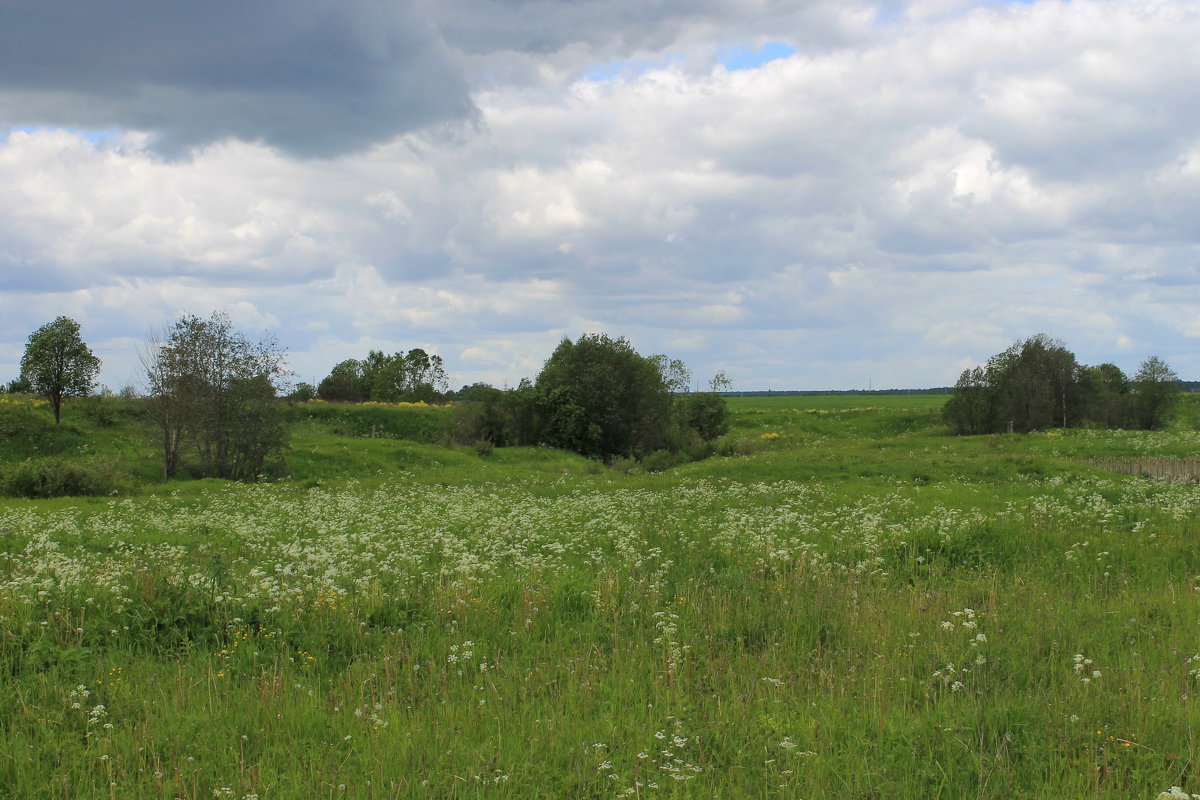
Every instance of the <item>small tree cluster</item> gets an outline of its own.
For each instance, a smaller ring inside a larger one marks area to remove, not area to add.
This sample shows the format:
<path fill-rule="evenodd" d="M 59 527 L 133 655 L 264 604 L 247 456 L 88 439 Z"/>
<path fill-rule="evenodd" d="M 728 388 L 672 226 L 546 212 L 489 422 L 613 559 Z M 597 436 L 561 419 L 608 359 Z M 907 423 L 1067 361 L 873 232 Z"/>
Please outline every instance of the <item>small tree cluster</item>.
<path fill-rule="evenodd" d="M 496 445 L 538 444 L 570 450 L 595 459 L 638 458 L 660 450 L 675 452 L 719 436 L 728 430 L 725 401 L 715 392 L 687 393 L 690 374 L 681 362 L 661 356 L 643 357 L 625 339 L 590 333 L 574 341 L 564 338 L 547 361 L 534 382 L 524 381 L 515 390 L 504 392 L 482 384 L 464 388 L 460 395 L 460 436 Z"/>
<path fill-rule="evenodd" d="M 208 320 L 185 314 L 148 346 L 143 358 L 151 415 L 158 427 L 163 451 L 163 471 L 166 478 L 174 477 L 187 456 L 191 456 L 188 466 L 200 475 L 238 480 L 253 480 L 262 472 L 266 458 L 285 447 L 285 435 L 276 396 L 278 380 L 287 374 L 283 354 L 270 337 L 254 344 L 235 329 L 227 316 L 217 311 Z"/>
<path fill-rule="evenodd" d="M 442 358 L 415 347 L 406 353 L 400 352 L 390 355 L 372 349 L 364 360 L 348 359 L 334 366 L 330 374 L 316 386 L 316 394 L 321 400 L 349 402 L 401 402 L 436 401 L 449 388 Z"/>
<path fill-rule="evenodd" d="M 1116 365 L 1106 363 L 1091 368 L 1080 364 L 1061 342 L 1039 333 L 991 357 L 985 365 L 964 371 L 957 382 L 954 393 L 943 409 L 944 420 L 959 434 L 999 433 L 1011 429 L 1021 432 L 1059 427 L 1066 428 L 1089 424 L 1105 427 L 1157 429 L 1164 426 L 1179 396 L 1179 381 L 1175 373 L 1156 356 L 1145 360 L 1131 381 Z"/>

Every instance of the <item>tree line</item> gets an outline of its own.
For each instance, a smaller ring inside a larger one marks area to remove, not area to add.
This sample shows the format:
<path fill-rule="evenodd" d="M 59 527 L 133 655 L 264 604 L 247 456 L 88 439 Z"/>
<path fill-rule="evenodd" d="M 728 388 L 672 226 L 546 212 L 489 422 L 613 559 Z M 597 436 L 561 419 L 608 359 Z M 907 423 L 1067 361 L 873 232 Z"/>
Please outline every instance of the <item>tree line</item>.
<path fill-rule="evenodd" d="M 512 391 L 478 383 L 450 393 L 442 359 L 419 348 L 390 354 L 372 349 L 364 359 L 343 360 L 315 387 L 301 383 L 289 397 L 344 402 L 454 401 L 455 438 L 481 448 L 516 445 L 546 445 L 602 460 L 655 458 L 660 463 L 703 457 L 712 450 L 711 442 L 729 430 L 728 411 L 720 392 L 730 387 L 723 374 L 716 375 L 705 392 L 691 391 L 692 375 L 683 362 L 661 355 L 641 356 L 627 340 L 600 333 L 562 339 L 534 379 L 525 379 Z M 227 315 L 217 311 L 207 319 L 186 314 L 151 337 L 142 352 L 147 407 L 161 444 L 164 478 L 175 477 L 183 467 L 191 474 L 254 481 L 269 459 L 287 447 L 280 397 L 289 376 L 285 354 L 272 337 L 252 341 L 235 329 Z M 1039 333 L 993 356 L 982 366 L 963 371 L 942 414 L 955 434 L 981 434 L 1083 426 L 1156 429 L 1165 426 L 1181 392 L 1177 374 L 1157 356 L 1146 359 L 1131 379 L 1112 363 L 1086 367 L 1059 341 Z M 58 424 L 64 399 L 90 394 L 101 364 L 82 339 L 78 323 L 61 316 L 31 333 L 21 363 L 21 375 L 8 389 L 42 394 L 50 403 Z"/>
<path fill-rule="evenodd" d="M 1160 429 L 1166 424 L 1180 396 L 1180 382 L 1175 372 L 1162 360 L 1154 355 L 1143 361 L 1131 379 L 1112 363 L 1090 366 L 1082 365 L 1062 342 L 1039 333 L 989 358 L 984 365 L 963 371 L 942 413 L 946 422 L 957 434 L 981 434 L 1090 426 L 1110 428 Z"/>
<path fill-rule="evenodd" d="M 335 365 L 328 376 L 315 387 L 301 383 L 293 394 L 296 399 L 307 399 L 311 397 L 337 402 L 437 402 L 445 397 L 449 384 L 442 358 L 415 347 L 406 353 L 400 352 L 389 355 L 377 350 L 371 350 L 363 360 L 347 359 Z"/>
<path fill-rule="evenodd" d="M 511 445 L 547 445 L 603 460 L 685 454 L 686 459 L 705 455 L 707 443 L 728 431 L 728 410 L 718 391 L 729 386 L 722 373 L 715 377 L 708 392 L 690 392 L 691 374 L 683 362 L 659 355 L 641 356 L 626 339 L 590 333 L 575 340 L 563 339 L 535 378 L 509 391 L 478 383 L 451 394 L 442 359 L 419 348 L 390 355 L 372 349 L 364 359 L 343 360 L 315 387 L 301 383 L 288 397 L 294 401 L 312 398 L 340 402 L 455 401 L 455 437 L 481 448 Z M 148 412 L 157 432 L 165 478 L 172 478 L 185 468 L 189 474 L 247 481 L 261 475 L 268 460 L 287 447 L 280 397 L 290 374 L 283 351 L 272 337 L 254 342 L 235 329 L 227 315 L 216 311 L 208 319 L 186 314 L 151 336 L 141 354 Z M 63 398 L 85 396 L 93 390 L 100 363 L 82 339 L 78 323 L 62 316 L 30 335 L 20 375 L 8 388 L 43 395 L 52 403 L 57 423 Z"/>

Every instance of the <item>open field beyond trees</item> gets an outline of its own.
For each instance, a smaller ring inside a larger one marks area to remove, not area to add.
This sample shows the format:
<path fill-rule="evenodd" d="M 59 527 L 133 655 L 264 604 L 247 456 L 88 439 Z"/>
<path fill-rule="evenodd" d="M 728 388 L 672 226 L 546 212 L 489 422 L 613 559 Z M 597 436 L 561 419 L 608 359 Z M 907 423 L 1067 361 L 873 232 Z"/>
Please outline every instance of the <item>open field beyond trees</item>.
<path fill-rule="evenodd" d="M 713 457 L 657 473 L 620 470 L 545 447 L 476 449 L 437 444 L 451 409 L 297 405 L 287 413 L 292 445 L 270 481 L 248 486 L 213 480 L 161 483 L 155 444 L 131 401 L 78 401 L 55 430 L 50 409 L 21 402 L 0 403 L 0 461 L 56 458 L 112 480 L 114 496 L 0 501 L 0 797 L 11 798 L 881 798 L 1155 798 L 1173 786 L 1200 794 L 1200 597 L 1200 485 L 1105 471 L 1098 464 L 1194 458 L 1200 446 L 1195 397 L 1187 396 L 1174 427 L 1161 432 L 1078 430 L 970 437 L 950 437 L 939 413 L 945 395 L 731 398 L 732 426 Z"/>

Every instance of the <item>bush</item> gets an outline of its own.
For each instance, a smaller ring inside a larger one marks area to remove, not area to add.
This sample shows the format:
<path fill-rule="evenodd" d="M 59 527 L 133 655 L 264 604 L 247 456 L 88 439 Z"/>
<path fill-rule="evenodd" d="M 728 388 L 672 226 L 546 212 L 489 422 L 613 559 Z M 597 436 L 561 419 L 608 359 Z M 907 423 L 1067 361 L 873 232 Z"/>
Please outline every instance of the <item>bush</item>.
<path fill-rule="evenodd" d="M 702 461 L 716 454 L 717 448 L 714 442 L 710 441 L 701 441 L 689 445 L 683 450 L 689 461 Z"/>
<path fill-rule="evenodd" d="M 616 472 L 628 475 L 633 475 L 642 474 L 644 471 L 639 461 L 631 457 L 617 457 L 610 462 L 610 468 Z"/>
<path fill-rule="evenodd" d="M 714 393 L 694 393 L 681 398 L 686 426 L 706 441 L 711 441 L 727 433 L 730 428 L 728 407 L 723 397 Z"/>
<path fill-rule="evenodd" d="M 723 438 L 714 443 L 714 455 L 725 457 L 741 457 L 753 455 L 759 449 L 759 440 L 741 438 L 737 439 Z"/>
<path fill-rule="evenodd" d="M 641 464 L 644 470 L 649 473 L 658 473 L 687 462 L 689 458 L 684 454 L 676 453 L 663 449 L 659 449 L 642 458 Z"/>
<path fill-rule="evenodd" d="M 32 499 L 71 496 L 103 496 L 118 493 L 128 488 L 129 477 L 107 460 L 95 458 L 84 461 L 78 461 L 55 458 L 45 458 L 22 462 L 9 469 L 2 482 L 5 495 Z"/>

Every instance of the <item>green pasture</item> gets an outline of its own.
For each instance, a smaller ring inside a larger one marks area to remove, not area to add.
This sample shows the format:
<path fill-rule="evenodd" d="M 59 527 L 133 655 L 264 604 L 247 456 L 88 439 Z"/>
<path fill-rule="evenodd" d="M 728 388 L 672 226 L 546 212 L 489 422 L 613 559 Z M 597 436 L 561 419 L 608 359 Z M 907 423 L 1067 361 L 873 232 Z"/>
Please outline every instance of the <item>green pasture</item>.
<path fill-rule="evenodd" d="M 293 409 L 291 446 L 270 481 L 249 487 L 217 481 L 156 482 L 153 431 L 132 404 L 94 413 L 69 404 L 61 427 L 43 425 L 45 408 L 0 406 L 0 463 L 5 469 L 41 459 L 105 462 L 118 482 L 115 495 L 0 502 L 0 798 L 966 798 L 1155 798 L 1172 788 L 1199 795 L 1200 659 L 1200 488 L 1193 480 L 1152 480 L 1097 466 L 1127 459 L 1179 461 L 1200 450 L 1191 396 L 1173 429 L 1164 432 L 1056 431 L 1011 436 L 951 437 L 938 417 L 945 395 L 732 397 L 733 427 L 715 456 L 658 473 L 605 465 L 546 448 L 499 448 L 487 453 L 440 443 L 450 409 Z"/>

